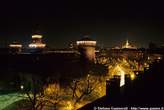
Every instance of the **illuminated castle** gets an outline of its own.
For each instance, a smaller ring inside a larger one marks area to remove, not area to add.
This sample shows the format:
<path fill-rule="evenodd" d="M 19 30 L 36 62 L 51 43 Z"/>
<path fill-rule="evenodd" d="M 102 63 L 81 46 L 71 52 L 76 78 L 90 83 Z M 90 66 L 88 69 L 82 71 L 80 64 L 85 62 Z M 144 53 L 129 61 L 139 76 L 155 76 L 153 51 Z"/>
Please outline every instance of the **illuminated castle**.
<path fill-rule="evenodd" d="M 22 48 L 22 45 L 21 44 L 17 42 L 14 42 L 10 44 L 9 47 L 12 48 Z"/>
<path fill-rule="evenodd" d="M 11 52 L 14 53 L 20 53 L 22 49 L 22 45 L 18 42 L 14 42 L 10 44 L 9 47 Z"/>
<path fill-rule="evenodd" d="M 84 36 L 84 38 L 81 38 L 83 39 L 77 41 L 76 43 L 78 47 L 80 54 L 81 52 L 81 57 L 85 59 L 86 60 L 93 62 L 95 62 L 95 55 L 96 41 L 89 38 L 87 37 L 89 36 Z"/>
<path fill-rule="evenodd" d="M 138 49 L 134 46 L 130 45 L 129 41 L 127 39 L 125 45 L 122 46 L 122 49 Z"/>
<path fill-rule="evenodd" d="M 42 38 L 43 36 L 39 34 L 36 34 L 32 35 L 32 43 L 29 44 L 29 48 L 45 48 L 46 46 L 46 44 L 42 43 Z"/>

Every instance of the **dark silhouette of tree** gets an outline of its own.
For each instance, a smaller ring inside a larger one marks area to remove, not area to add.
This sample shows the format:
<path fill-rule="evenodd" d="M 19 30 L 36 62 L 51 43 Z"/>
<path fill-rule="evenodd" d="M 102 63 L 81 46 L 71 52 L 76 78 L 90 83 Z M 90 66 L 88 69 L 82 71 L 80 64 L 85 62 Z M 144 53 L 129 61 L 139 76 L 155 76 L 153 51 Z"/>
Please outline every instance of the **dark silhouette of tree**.
<path fill-rule="evenodd" d="M 70 86 L 70 88 L 72 92 L 72 100 L 75 108 L 76 106 L 76 104 L 84 100 L 85 97 L 92 94 L 92 92 L 96 89 L 96 85 L 97 86 L 99 82 L 98 81 L 98 77 L 94 76 L 92 76 L 88 74 L 86 78 L 78 79 L 74 80 Z"/>
<path fill-rule="evenodd" d="M 45 101 L 43 100 L 44 96 L 43 91 L 43 83 L 39 77 L 35 75 L 30 74 L 26 75 L 28 74 L 24 75 L 23 74 L 21 78 L 22 80 L 21 79 L 22 86 L 21 84 L 22 93 L 23 93 L 25 98 L 27 99 L 27 103 L 29 102 L 31 106 L 31 110 L 42 110 L 42 109 L 44 106 Z"/>

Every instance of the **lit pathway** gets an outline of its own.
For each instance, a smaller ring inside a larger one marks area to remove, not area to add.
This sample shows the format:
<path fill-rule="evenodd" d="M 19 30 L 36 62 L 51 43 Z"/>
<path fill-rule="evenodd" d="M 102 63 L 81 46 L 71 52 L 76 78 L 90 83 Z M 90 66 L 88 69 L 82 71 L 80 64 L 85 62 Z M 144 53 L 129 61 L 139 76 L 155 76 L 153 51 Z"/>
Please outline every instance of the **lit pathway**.
<path fill-rule="evenodd" d="M 21 97 L 19 93 L 9 93 L 11 94 L 6 94 L 0 95 L 0 110 L 2 110 L 11 104 L 24 98 L 22 96 Z"/>

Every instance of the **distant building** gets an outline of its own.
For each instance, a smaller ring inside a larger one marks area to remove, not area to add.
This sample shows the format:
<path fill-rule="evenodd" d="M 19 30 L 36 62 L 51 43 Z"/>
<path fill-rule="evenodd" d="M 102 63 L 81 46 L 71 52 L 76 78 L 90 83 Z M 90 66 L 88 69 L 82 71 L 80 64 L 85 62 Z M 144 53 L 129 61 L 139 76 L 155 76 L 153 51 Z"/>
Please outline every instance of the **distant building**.
<path fill-rule="evenodd" d="M 33 53 L 40 52 L 44 51 L 43 50 L 46 46 L 46 44 L 42 42 L 42 37 L 44 37 L 40 34 L 35 34 L 33 35 L 32 36 L 32 43 L 29 44 L 29 51 Z"/>
<path fill-rule="evenodd" d="M 137 49 L 135 46 L 131 45 L 130 44 L 128 40 L 127 40 L 125 45 L 122 46 L 122 49 Z"/>
<path fill-rule="evenodd" d="M 89 38 L 87 37 L 89 36 L 86 36 L 80 40 L 79 39 L 76 43 L 78 47 L 80 54 L 81 52 L 81 57 L 85 59 L 86 60 L 93 62 L 95 62 L 95 55 L 96 41 Z"/>
<path fill-rule="evenodd" d="M 32 43 L 29 44 L 29 48 L 45 48 L 46 46 L 46 44 L 42 43 L 42 38 L 43 36 L 39 34 L 36 34 L 32 35 Z"/>
<path fill-rule="evenodd" d="M 9 43 L 10 52 L 13 53 L 20 53 L 22 50 L 22 44 L 21 44 L 18 42 L 14 42 L 10 44 Z"/>

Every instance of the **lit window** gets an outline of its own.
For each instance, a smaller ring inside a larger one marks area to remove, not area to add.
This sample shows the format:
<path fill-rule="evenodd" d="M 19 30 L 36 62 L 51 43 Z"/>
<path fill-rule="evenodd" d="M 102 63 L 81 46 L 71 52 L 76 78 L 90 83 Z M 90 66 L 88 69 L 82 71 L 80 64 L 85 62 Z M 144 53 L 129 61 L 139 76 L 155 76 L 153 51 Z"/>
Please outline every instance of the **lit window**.
<path fill-rule="evenodd" d="M 14 48 L 21 48 L 23 46 L 20 44 L 10 44 L 9 47 Z"/>
<path fill-rule="evenodd" d="M 28 45 L 30 46 L 28 47 L 33 48 L 43 48 L 47 45 L 46 44 L 38 43 L 33 44 L 35 43 L 33 43 Z"/>
<path fill-rule="evenodd" d="M 42 35 L 32 35 L 32 38 L 42 38 Z"/>

